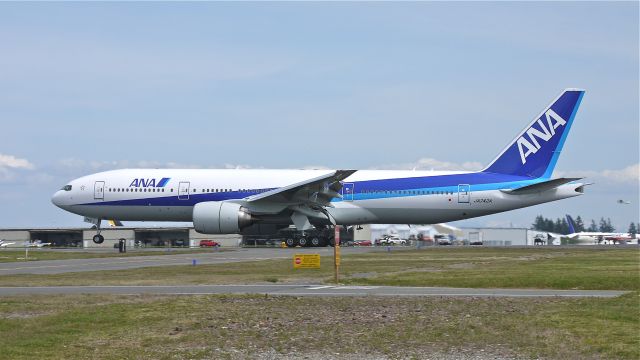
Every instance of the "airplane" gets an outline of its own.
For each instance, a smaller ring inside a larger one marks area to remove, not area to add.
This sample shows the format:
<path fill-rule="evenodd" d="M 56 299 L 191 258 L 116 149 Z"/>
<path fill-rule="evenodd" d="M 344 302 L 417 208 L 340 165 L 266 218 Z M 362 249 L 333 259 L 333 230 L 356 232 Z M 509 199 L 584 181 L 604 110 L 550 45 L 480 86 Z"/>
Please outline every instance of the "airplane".
<path fill-rule="evenodd" d="M 15 242 L 7 242 L 6 240 L 2 239 L 0 239 L 0 248 L 9 247 L 7 246 L 15 244 Z"/>
<path fill-rule="evenodd" d="M 567 214 L 566 217 L 569 228 L 570 234 L 564 236 L 577 241 L 582 244 L 626 244 L 637 243 L 640 235 L 631 236 L 631 234 L 623 233 L 599 232 L 575 232 L 575 224 L 571 216 Z"/>
<path fill-rule="evenodd" d="M 24 244 L 25 247 L 36 247 L 41 248 L 45 246 L 50 246 L 51 244 L 50 242 L 44 243 L 46 242 L 42 242 L 42 240 L 36 240 L 32 241 L 26 241 Z"/>
<path fill-rule="evenodd" d="M 100 220 L 115 219 L 122 221 L 169 221 L 192 222 L 196 231 L 205 234 L 266 234 L 293 224 L 299 232 L 314 229 L 330 229 L 335 226 L 367 224 L 434 224 L 488 215 L 582 195 L 587 184 L 577 182 L 580 178 L 551 178 L 552 174 L 584 94 L 582 89 L 565 89 L 506 146 L 489 165 L 480 171 L 354 170 L 182 169 L 119 169 L 92 174 L 70 181 L 52 196 L 51 202 L 61 209 L 96 220 L 97 233 L 92 240 L 99 244 L 104 241 L 100 227 Z M 308 246 L 333 245 L 332 235 L 320 239 L 301 236 L 295 245 Z M 489 128 L 485 138 L 493 140 Z"/>
<path fill-rule="evenodd" d="M 616 203 L 620 204 L 627 205 L 631 203 L 630 201 L 620 199 L 616 201 L 618 202 Z"/>

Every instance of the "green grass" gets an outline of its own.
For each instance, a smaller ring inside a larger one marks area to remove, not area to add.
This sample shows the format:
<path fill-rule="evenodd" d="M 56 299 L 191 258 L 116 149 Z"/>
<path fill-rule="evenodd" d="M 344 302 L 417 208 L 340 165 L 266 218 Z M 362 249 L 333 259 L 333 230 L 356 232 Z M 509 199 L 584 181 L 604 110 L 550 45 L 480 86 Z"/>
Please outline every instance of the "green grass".
<path fill-rule="evenodd" d="M 125 296 L 110 295 L 15 296 L 2 298 L 0 305 L 0 337 L 2 341 L 1 358 L 20 359 L 44 358 L 57 359 L 103 359 L 248 358 L 260 353 L 314 355 L 318 358 L 350 354 L 407 358 L 421 358 L 426 354 L 443 354 L 455 357 L 463 353 L 505 358 L 587 359 L 591 358 L 636 359 L 640 357 L 639 336 L 640 332 L 639 293 L 635 292 L 615 299 L 505 298 L 400 298 L 378 297 L 327 298 L 244 296 Z"/>
<path fill-rule="evenodd" d="M 375 285 L 420 286 L 436 286 L 510 288 L 590 289 L 615 289 L 640 290 L 640 252 L 637 248 L 623 249 L 513 249 L 503 248 L 497 249 L 486 248 L 482 249 L 436 249 L 438 251 L 397 253 L 392 256 L 377 262 L 373 261 L 362 269 L 353 269 L 346 267 L 347 283 Z M 359 271 L 376 273 L 372 276 L 354 277 Z M 357 262 L 371 260 L 373 255 L 364 255 Z"/>
<path fill-rule="evenodd" d="M 423 286 L 612 289 L 633 291 L 618 298 L 551 298 L 353 297 L 339 298 L 251 296 L 133 296 L 99 295 L 13 296 L 0 298 L 0 358 L 102 359 L 249 358 L 268 352 L 276 357 L 288 354 L 295 358 L 308 353 L 313 359 L 344 355 L 398 358 L 447 357 L 581 359 L 640 359 L 640 250 L 633 248 L 448 248 L 343 255 L 341 271 L 343 283 L 360 284 Z M 293 269 L 291 259 L 210 265 L 153 267 L 129 270 L 42 275 L 0 275 L 1 286 L 57 285 L 270 283 L 304 282 L 309 283 L 332 282 L 332 259 L 323 257 L 321 269 Z"/>
<path fill-rule="evenodd" d="M 640 251 L 635 248 L 560 248 L 448 248 L 422 250 L 382 252 L 342 255 L 341 282 L 346 284 L 375 285 L 472 287 L 519 288 L 640 290 Z M 61 285 L 140 285 L 270 283 L 333 283 L 332 258 L 322 257 L 320 269 L 292 269 L 292 260 L 274 260 L 210 265 L 153 267 L 125 270 L 57 274 L 53 275 L 0 275 L 0 286 Z"/>
<path fill-rule="evenodd" d="M 194 249 L 182 248 L 166 248 L 171 250 L 154 251 L 136 250 L 129 250 L 125 253 L 120 253 L 115 249 L 105 249 L 98 252 L 85 251 L 81 250 L 73 251 L 69 251 L 53 249 L 43 249 L 29 248 L 27 261 L 58 260 L 79 259 L 100 258 L 121 257 L 144 256 L 173 255 L 182 254 L 225 251 L 225 249 L 204 249 L 198 248 Z M 25 262 L 25 250 L 12 250 L 2 249 L 0 252 L 0 263 L 9 262 Z"/>

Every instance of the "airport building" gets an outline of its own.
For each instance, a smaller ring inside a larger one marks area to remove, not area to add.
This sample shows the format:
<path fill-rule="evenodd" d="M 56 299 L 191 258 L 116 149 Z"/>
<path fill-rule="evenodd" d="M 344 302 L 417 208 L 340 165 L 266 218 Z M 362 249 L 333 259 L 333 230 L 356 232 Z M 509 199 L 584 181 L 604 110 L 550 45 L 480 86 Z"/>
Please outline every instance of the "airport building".
<path fill-rule="evenodd" d="M 524 228 L 462 228 L 463 236 L 467 241 L 476 242 L 480 242 L 485 246 L 524 246 L 547 245 L 547 234 L 548 233 Z"/>
<path fill-rule="evenodd" d="M 57 228 L 35 229 L 0 229 L 0 239 L 14 243 L 8 247 L 23 247 L 26 242 L 34 242 L 51 243 L 51 246 L 62 247 L 107 248 L 116 247 L 120 239 L 125 239 L 128 248 L 152 246 L 198 247 L 201 240 L 214 240 L 223 247 L 239 247 L 242 238 L 238 235 L 209 235 L 197 233 L 192 227 L 109 227 L 100 230 L 105 239 L 103 244 L 95 244 L 91 239 L 96 233 L 96 229 L 88 228 Z"/>
<path fill-rule="evenodd" d="M 354 235 L 353 237 L 355 241 L 362 240 L 367 240 L 374 241 L 381 238 L 385 235 L 391 235 L 399 237 L 401 239 L 409 239 L 425 237 L 433 238 L 437 234 L 449 235 L 454 239 L 463 239 L 464 233 L 461 229 L 445 224 L 421 225 L 391 224 L 371 224 L 358 226 L 354 227 Z"/>
<path fill-rule="evenodd" d="M 27 243 L 39 242 L 48 243 L 55 247 L 111 248 L 116 247 L 121 239 L 125 240 L 128 248 L 155 247 L 199 247 L 201 240 L 212 240 L 218 243 L 223 247 L 238 247 L 243 245 L 243 239 L 241 235 L 210 235 L 197 233 L 192 227 L 108 227 L 100 230 L 105 239 L 103 244 L 95 244 L 91 238 L 97 233 L 95 228 L 53 228 L 31 229 L 0 229 L 0 239 L 13 244 L 8 247 L 22 247 Z M 435 235 L 443 234 L 460 244 L 466 244 L 473 243 L 488 246 L 522 246 L 547 245 L 547 233 L 524 228 L 464 228 L 460 229 L 446 224 L 420 225 L 383 224 L 353 226 L 353 240 L 369 240 L 373 242 L 385 235 L 393 235 L 403 239 L 434 238 Z"/>
<path fill-rule="evenodd" d="M 367 240 L 374 241 L 381 238 L 385 235 L 397 236 L 401 239 L 405 239 L 420 238 L 421 236 L 433 238 L 436 235 L 446 235 L 454 240 L 453 244 L 481 244 L 487 246 L 523 246 L 546 245 L 548 240 L 545 232 L 537 231 L 525 228 L 458 228 L 445 224 L 423 225 L 381 224 L 374 224 L 372 225 L 362 225 L 355 228 L 354 233 L 354 240 Z"/>

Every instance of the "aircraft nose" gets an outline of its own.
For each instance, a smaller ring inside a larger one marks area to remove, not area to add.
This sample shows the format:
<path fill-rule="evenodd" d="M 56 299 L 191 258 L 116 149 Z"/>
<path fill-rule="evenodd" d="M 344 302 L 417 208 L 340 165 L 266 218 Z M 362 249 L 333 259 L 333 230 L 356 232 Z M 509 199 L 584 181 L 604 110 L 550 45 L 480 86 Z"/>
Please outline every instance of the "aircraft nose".
<path fill-rule="evenodd" d="M 59 190 L 52 196 L 51 201 L 55 206 L 63 208 L 62 207 L 61 190 Z"/>

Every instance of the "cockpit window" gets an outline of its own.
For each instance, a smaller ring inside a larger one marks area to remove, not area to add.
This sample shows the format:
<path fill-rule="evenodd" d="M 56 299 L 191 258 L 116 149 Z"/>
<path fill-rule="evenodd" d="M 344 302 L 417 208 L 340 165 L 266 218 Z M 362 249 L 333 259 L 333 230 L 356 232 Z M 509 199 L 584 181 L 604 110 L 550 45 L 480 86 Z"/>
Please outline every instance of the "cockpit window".
<path fill-rule="evenodd" d="M 72 189 L 72 185 L 65 185 L 61 190 L 67 191 L 71 191 Z"/>

